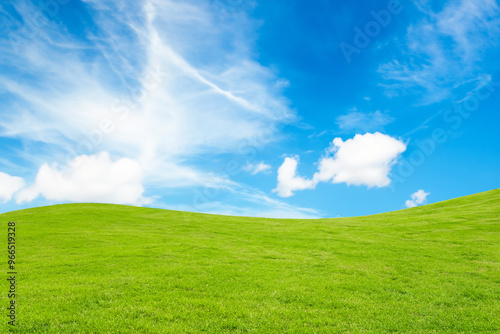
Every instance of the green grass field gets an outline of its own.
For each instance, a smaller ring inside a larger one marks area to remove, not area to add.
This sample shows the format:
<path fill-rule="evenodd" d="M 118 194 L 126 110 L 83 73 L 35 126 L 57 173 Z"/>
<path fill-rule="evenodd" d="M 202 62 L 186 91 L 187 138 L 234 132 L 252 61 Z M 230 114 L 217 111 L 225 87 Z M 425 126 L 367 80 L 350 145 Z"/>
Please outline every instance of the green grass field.
<path fill-rule="evenodd" d="M 7 277 L 7 222 L 16 221 L 17 327 L 7 325 L 8 281 L 0 286 L 2 317 L 0 331 L 7 333 L 351 333 L 500 333 L 500 189 L 416 208 L 364 217 L 310 220 L 287 220 L 233 217 L 104 204 L 68 204 L 17 211 L 0 215 L 3 228 L 4 272 Z"/>

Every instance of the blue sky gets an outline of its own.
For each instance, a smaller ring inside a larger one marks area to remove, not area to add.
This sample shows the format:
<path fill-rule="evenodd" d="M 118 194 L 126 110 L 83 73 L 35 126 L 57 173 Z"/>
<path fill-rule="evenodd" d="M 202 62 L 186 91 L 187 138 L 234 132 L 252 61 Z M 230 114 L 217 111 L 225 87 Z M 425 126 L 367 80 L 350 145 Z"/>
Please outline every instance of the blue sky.
<path fill-rule="evenodd" d="M 490 0 L 428 1 L 343 1 L 159 0 L 137 1 L 132 4 L 110 1 L 47 0 L 3 2 L 0 10 L 0 212 L 69 202 L 104 202 L 233 215 L 308 218 L 365 215 L 401 209 L 497 188 L 500 184 L 500 114 L 500 3 Z"/>

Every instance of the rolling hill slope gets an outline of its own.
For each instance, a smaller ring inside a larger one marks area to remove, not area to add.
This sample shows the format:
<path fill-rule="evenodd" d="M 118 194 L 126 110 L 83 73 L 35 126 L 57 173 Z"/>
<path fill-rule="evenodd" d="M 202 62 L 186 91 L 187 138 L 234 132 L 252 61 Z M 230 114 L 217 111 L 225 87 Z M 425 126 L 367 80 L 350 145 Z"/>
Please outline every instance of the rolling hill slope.
<path fill-rule="evenodd" d="M 500 189 L 416 208 L 364 217 L 310 220 L 265 219 L 221 216 L 104 204 L 67 204 L 11 212 L 0 215 L 4 233 L 4 273 L 7 273 L 7 222 L 16 221 L 17 323 L 15 330 L 7 324 L 8 318 L 3 316 L 0 331 L 20 333 L 335 333 L 498 333 L 500 329 Z M 0 307 L 6 315 L 8 283 L 5 279 L 0 292 Z"/>

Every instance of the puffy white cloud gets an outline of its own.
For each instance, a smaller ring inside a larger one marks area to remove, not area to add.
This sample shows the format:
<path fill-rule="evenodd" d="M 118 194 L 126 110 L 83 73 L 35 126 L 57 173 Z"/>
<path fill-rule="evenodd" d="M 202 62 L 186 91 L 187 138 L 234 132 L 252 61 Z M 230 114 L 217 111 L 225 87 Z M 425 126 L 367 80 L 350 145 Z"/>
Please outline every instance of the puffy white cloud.
<path fill-rule="evenodd" d="M 401 141 L 389 136 L 377 132 L 363 135 L 357 135 L 353 138 L 345 141 L 338 137 L 334 139 L 327 151 L 327 155 L 321 158 L 318 163 L 318 170 L 310 180 L 296 175 L 296 170 L 299 158 L 286 158 L 284 162 L 278 171 L 278 184 L 275 190 L 279 196 L 286 197 L 292 196 L 295 190 L 313 189 L 320 182 L 344 183 L 351 185 L 365 185 L 369 187 L 381 187 L 388 186 L 391 181 L 388 175 L 400 154 L 406 150 L 406 145 Z"/>
<path fill-rule="evenodd" d="M 22 188 L 24 187 L 25 183 L 24 179 L 20 177 L 12 176 L 6 173 L 0 172 L 0 199 L 4 202 L 10 201 L 13 195 Z"/>
<path fill-rule="evenodd" d="M 289 197 L 293 195 L 293 191 L 308 189 L 314 188 L 315 184 L 314 180 L 308 180 L 302 177 L 296 175 L 296 171 L 299 159 L 298 157 L 286 157 L 283 163 L 278 170 L 278 186 L 272 191 L 278 193 L 279 196 L 284 197 Z"/>
<path fill-rule="evenodd" d="M 328 151 L 334 155 L 323 157 L 319 162 L 319 170 L 314 176 L 314 180 L 317 182 L 345 183 L 349 185 L 365 185 L 369 187 L 381 187 L 388 186 L 391 181 L 388 176 L 392 166 L 397 160 L 398 156 L 406 150 L 406 145 L 401 141 L 387 135 L 378 132 L 362 135 L 357 134 L 354 138 L 344 141 L 340 138 L 335 138 L 332 143 Z"/>
<path fill-rule="evenodd" d="M 248 172 L 252 175 L 256 175 L 256 174 L 268 171 L 271 169 L 271 166 L 262 162 L 261 162 L 257 164 L 253 164 L 249 163 L 244 166 L 243 169 L 244 170 Z"/>
<path fill-rule="evenodd" d="M 31 201 L 40 195 L 49 200 L 76 202 L 94 202 L 141 205 L 148 201 L 142 197 L 144 190 L 142 183 L 142 170 L 137 162 L 127 158 L 122 158 L 113 162 L 107 152 L 102 152 L 96 155 L 88 156 L 83 155 L 74 159 L 68 168 L 62 169 L 44 163 L 40 168 L 34 185 L 19 192 L 16 198 L 17 202 Z"/>
<path fill-rule="evenodd" d="M 431 193 L 427 193 L 423 190 L 421 189 L 416 192 L 412 194 L 411 195 L 411 199 L 406 201 L 405 204 L 407 208 L 415 207 L 419 205 L 424 204 L 427 198 L 427 196 Z"/>

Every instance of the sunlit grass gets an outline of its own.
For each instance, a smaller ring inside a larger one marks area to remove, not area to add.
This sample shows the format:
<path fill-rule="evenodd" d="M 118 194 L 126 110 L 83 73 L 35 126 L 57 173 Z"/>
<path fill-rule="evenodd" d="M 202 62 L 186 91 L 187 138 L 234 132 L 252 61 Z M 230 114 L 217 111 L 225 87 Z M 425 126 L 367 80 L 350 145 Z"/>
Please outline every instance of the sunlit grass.
<path fill-rule="evenodd" d="M 397 332 L 412 333 L 482 333 L 499 331 L 500 324 L 500 189 L 423 207 L 366 217 L 312 220 L 288 220 L 230 217 L 101 204 L 69 204 L 18 211 L 0 215 L 6 240 L 8 221 L 17 221 L 18 320 L 15 332 L 24 333 L 377 333 Z M 4 281 L 1 300 L 2 313 L 6 314 L 8 282 Z M 1 325 L 5 332 L 12 331 L 4 315 Z M 7 273 L 7 252 L 5 247 L 5 269 Z"/>

